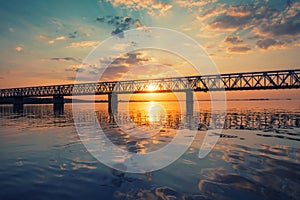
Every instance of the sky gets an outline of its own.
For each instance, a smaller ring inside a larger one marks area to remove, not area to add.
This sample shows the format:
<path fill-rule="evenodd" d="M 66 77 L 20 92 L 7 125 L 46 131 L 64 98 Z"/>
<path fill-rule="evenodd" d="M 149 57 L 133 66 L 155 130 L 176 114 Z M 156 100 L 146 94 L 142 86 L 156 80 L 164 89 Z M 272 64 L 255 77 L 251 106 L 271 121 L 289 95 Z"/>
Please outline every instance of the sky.
<path fill-rule="evenodd" d="M 83 61 L 95 47 L 110 37 L 121 38 L 124 31 L 135 28 L 148 30 L 148 27 L 162 27 L 182 32 L 196 41 L 202 46 L 218 68 L 220 73 L 243 72 L 299 68 L 300 32 L 300 2 L 295 0 L 261 0 L 257 1 L 245 0 L 203 0 L 199 1 L 191 0 L 158 1 L 154 0 L 91 0 L 87 1 L 75 0 L 54 0 L 50 1 L 42 0 L 30 0 L 26 1 L 18 0 L 1 0 L 0 8 L 0 88 L 59 84 L 66 83 L 73 83 L 77 73 L 87 72 L 91 74 L 97 74 L 102 70 L 96 67 L 82 65 Z M 116 59 L 111 68 L 105 72 L 107 80 L 118 80 L 125 75 L 134 65 L 142 65 L 160 62 L 167 66 L 176 68 L 180 74 L 184 69 L 183 60 L 166 53 L 146 51 L 147 50 L 123 55 Z M 140 78 L 149 78 L 151 73 L 159 76 L 166 75 L 160 72 L 160 67 L 148 68 Z M 286 97 L 299 98 L 299 92 L 292 90 L 285 92 Z M 265 92 L 265 96 L 282 96 L 281 92 Z"/>

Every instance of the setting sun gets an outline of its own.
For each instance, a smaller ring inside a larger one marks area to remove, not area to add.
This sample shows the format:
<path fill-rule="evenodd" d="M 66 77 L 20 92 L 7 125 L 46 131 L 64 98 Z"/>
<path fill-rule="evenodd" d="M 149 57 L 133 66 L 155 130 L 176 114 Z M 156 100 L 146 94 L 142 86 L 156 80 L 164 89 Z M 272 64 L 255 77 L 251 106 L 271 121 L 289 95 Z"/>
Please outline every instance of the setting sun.
<path fill-rule="evenodd" d="M 148 91 L 154 91 L 155 90 L 155 86 L 150 84 L 149 84 L 147 88 Z"/>

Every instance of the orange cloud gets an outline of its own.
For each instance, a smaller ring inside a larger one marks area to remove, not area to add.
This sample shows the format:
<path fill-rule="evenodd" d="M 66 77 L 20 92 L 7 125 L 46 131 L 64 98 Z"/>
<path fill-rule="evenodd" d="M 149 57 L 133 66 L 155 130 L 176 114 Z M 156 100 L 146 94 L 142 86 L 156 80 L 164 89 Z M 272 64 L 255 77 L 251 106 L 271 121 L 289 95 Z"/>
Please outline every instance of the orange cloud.
<path fill-rule="evenodd" d="M 81 41 L 79 42 L 73 42 L 67 47 L 70 48 L 83 48 L 90 47 L 94 47 L 100 42 L 98 41 Z"/>
<path fill-rule="evenodd" d="M 106 0 L 107 2 L 111 2 L 112 5 L 116 7 L 117 6 L 124 6 L 128 8 L 129 9 L 133 9 L 138 10 L 142 9 L 143 10 L 147 10 L 149 15 L 155 15 L 158 11 L 160 15 L 165 15 L 165 12 L 171 8 L 173 6 L 170 4 L 159 2 L 155 0 L 134 0 L 130 1 L 126 0 Z"/>
<path fill-rule="evenodd" d="M 55 38 L 56 41 L 61 40 L 65 40 L 67 38 L 64 36 L 59 36 Z"/>
<path fill-rule="evenodd" d="M 191 7 L 201 7 L 206 5 L 209 4 L 216 2 L 218 0 L 204 0 L 200 1 L 196 0 L 177 0 L 176 2 L 179 6 L 183 7 L 187 7 L 191 9 L 193 8 Z"/>
<path fill-rule="evenodd" d="M 249 9 L 247 6 L 238 7 L 234 6 L 230 6 L 232 7 L 229 7 L 227 12 L 225 13 L 229 16 L 239 17 L 243 17 L 248 16 L 252 14 L 252 11 L 250 10 Z"/>
<path fill-rule="evenodd" d="M 37 36 L 36 37 L 36 38 L 42 40 L 49 39 L 49 36 L 45 35 L 39 35 Z"/>
<path fill-rule="evenodd" d="M 18 46 L 14 49 L 18 52 L 24 51 L 23 50 L 23 46 Z"/>
<path fill-rule="evenodd" d="M 58 36 L 54 38 L 47 35 L 38 35 L 37 34 L 36 39 L 43 40 L 49 40 L 48 43 L 51 44 L 56 43 L 54 42 L 64 40 L 68 39 L 64 36 Z"/>
<path fill-rule="evenodd" d="M 224 9 L 224 5 L 219 5 L 221 6 L 210 8 L 212 9 L 208 9 L 207 11 L 200 15 L 196 17 L 199 21 L 203 21 L 212 17 L 215 17 L 220 15 L 224 13 L 226 13 L 226 9 Z"/>

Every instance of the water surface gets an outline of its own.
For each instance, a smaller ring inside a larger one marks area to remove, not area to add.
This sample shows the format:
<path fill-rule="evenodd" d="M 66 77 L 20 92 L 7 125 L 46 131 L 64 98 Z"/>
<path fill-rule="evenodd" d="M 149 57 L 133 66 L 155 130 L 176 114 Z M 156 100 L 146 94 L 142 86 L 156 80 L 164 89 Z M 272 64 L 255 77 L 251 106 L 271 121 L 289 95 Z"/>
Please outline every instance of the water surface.
<path fill-rule="evenodd" d="M 211 153 L 203 159 L 198 158 L 199 146 L 205 134 L 205 130 L 200 129 L 190 148 L 176 161 L 164 169 L 149 173 L 141 174 L 124 173 L 112 169 L 100 163 L 88 153 L 78 136 L 73 122 L 71 105 L 66 104 L 64 114 L 54 113 L 51 105 L 26 105 L 23 113 L 12 113 L 12 106 L 1 106 L 0 129 L 0 199 L 150 199 L 297 199 L 300 195 L 300 121 L 299 101 L 264 102 L 247 102 L 247 110 L 243 102 L 228 102 L 227 124 L 218 142 Z M 146 140 L 129 137 L 110 121 L 106 104 L 96 104 L 98 118 L 112 140 L 122 148 L 135 153 L 146 153 L 159 148 L 171 141 L 174 133 L 182 126 L 181 122 L 184 117 L 184 110 L 179 110 L 177 103 L 165 102 L 159 104 L 164 110 L 164 123 L 160 127 L 160 133 L 152 138 Z M 155 115 L 150 114 L 151 102 L 147 103 L 132 103 L 130 110 L 131 119 L 139 126 L 144 128 L 156 120 Z M 210 117 L 207 101 L 200 103 L 203 112 L 194 114 L 201 124 L 205 124 Z M 120 105 L 120 114 L 125 110 L 124 106 Z"/>

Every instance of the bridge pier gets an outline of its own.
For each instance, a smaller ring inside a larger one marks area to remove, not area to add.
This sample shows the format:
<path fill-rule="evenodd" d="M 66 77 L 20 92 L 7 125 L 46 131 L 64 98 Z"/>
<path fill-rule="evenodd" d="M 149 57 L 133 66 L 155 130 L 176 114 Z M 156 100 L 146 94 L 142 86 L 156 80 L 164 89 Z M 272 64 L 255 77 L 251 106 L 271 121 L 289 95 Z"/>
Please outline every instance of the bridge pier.
<path fill-rule="evenodd" d="M 194 104 L 193 99 L 193 91 L 191 90 L 187 90 L 186 93 L 186 121 L 188 128 L 191 128 L 192 124 L 193 116 L 193 109 L 194 107 L 193 102 Z"/>
<path fill-rule="evenodd" d="M 194 104 L 193 99 L 193 92 L 192 90 L 188 90 L 187 92 L 186 90 L 186 113 L 188 116 L 192 116 L 193 114 L 193 109 L 194 107 L 193 102 Z"/>
<path fill-rule="evenodd" d="M 108 111 L 110 115 L 116 115 L 118 112 L 118 97 L 116 93 L 109 93 L 108 96 Z"/>
<path fill-rule="evenodd" d="M 54 95 L 53 98 L 53 109 L 55 113 L 61 113 L 61 115 L 64 111 L 64 96 L 62 95 Z"/>
<path fill-rule="evenodd" d="M 22 97 L 14 97 L 13 100 L 13 112 L 14 112 L 18 113 L 23 112 L 24 106 L 24 98 Z"/>

